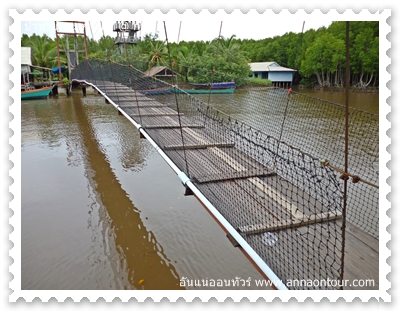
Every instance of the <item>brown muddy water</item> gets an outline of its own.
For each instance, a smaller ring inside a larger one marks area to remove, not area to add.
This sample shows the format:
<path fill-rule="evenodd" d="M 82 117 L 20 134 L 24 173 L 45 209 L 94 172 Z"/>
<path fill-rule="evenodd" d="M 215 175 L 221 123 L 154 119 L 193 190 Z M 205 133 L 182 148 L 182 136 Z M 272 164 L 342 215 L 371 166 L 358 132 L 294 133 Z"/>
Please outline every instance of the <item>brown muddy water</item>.
<path fill-rule="evenodd" d="M 70 97 L 60 96 L 43 100 L 22 101 L 21 120 L 22 210 L 21 229 L 21 289 L 47 290 L 161 289 L 185 289 L 180 286 L 180 278 L 185 277 L 189 280 L 229 280 L 238 277 L 245 279 L 251 278 L 250 287 L 190 287 L 186 289 L 271 289 L 266 286 L 257 286 L 254 281 L 264 279 L 238 248 L 234 248 L 223 231 L 194 197 L 183 195 L 184 189 L 176 175 L 146 140 L 140 138 L 137 130 L 110 105 L 106 105 L 102 97 L 94 95 L 83 97 L 78 93 Z"/>
<path fill-rule="evenodd" d="M 21 289 L 51 290 L 74 289 L 184 289 L 180 284 L 180 279 L 197 280 L 231 280 L 237 277 L 251 281 L 250 286 L 240 287 L 227 286 L 219 287 L 193 286 L 186 289 L 271 289 L 266 286 L 258 286 L 255 281 L 264 279 L 238 248 L 234 248 L 223 231 L 200 203 L 192 196 L 183 196 L 184 188 L 173 171 L 145 139 L 140 139 L 138 131 L 110 105 L 106 105 L 103 98 L 97 94 L 83 97 L 78 93 L 70 97 L 60 95 L 44 100 L 22 101 L 21 117 L 22 209 L 21 254 L 22 258 L 21 277 Z M 379 94 L 350 93 L 353 107 L 375 113 L 379 111 Z M 299 90 L 309 95 L 344 104 L 344 93 Z"/>
<path fill-rule="evenodd" d="M 379 113 L 379 93 L 349 92 L 349 103 L 350 107 L 358 109 L 372 113 L 377 114 Z M 345 93 L 340 91 L 328 91 L 308 89 L 303 89 L 293 88 L 294 91 L 311 96 L 326 100 L 328 101 L 345 105 L 346 103 Z"/>

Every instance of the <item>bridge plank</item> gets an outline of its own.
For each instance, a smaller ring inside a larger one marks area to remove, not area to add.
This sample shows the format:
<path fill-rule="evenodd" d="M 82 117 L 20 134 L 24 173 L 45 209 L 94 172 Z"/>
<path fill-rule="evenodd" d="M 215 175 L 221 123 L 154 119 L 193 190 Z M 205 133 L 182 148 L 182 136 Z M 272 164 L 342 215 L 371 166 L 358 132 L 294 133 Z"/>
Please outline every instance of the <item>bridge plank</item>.
<path fill-rule="evenodd" d="M 303 219 L 297 219 L 293 221 L 289 220 L 281 221 L 276 223 L 272 225 L 262 224 L 243 226 L 238 228 L 239 232 L 246 234 L 253 234 L 276 231 L 290 228 L 294 228 L 303 226 L 307 226 L 318 223 L 326 221 L 335 220 L 342 218 L 342 213 L 339 212 L 335 214 L 327 212 L 328 213 L 324 213 L 307 216 Z"/>
<path fill-rule="evenodd" d="M 271 198 L 277 202 L 291 213 L 294 218 L 299 219 L 303 219 L 304 217 L 303 213 L 300 210 L 294 203 L 281 193 L 278 192 L 258 177 L 253 177 L 248 179 L 252 183 L 258 188 L 265 193 Z M 227 154 L 218 149 L 214 148 L 211 150 L 216 153 L 220 157 L 226 160 L 227 162 L 238 170 L 243 170 L 246 168 L 234 159 Z"/>
<path fill-rule="evenodd" d="M 133 89 L 127 86 L 123 85 L 116 84 L 114 85 L 106 85 L 100 86 L 102 85 L 97 85 L 99 88 L 107 90 L 119 90 L 117 91 L 124 90 L 130 90 L 134 91 Z"/>
<path fill-rule="evenodd" d="M 193 149 L 205 149 L 211 147 L 234 147 L 234 144 L 232 143 L 215 143 L 209 142 L 211 143 L 195 144 L 175 145 L 165 145 L 164 148 L 166 150 L 174 150 Z"/>
<path fill-rule="evenodd" d="M 157 101 L 152 98 L 146 97 L 142 95 L 135 95 L 131 96 L 123 95 L 122 96 L 118 95 L 110 95 L 109 98 L 113 99 L 118 100 L 121 102 L 127 102 L 146 101 L 152 101 L 158 103 L 159 105 L 166 106 L 166 105 Z"/>
<path fill-rule="evenodd" d="M 183 130 L 177 129 L 146 129 L 151 136 L 157 141 L 162 140 L 161 146 L 165 150 L 170 150 L 175 149 L 179 150 L 188 149 L 200 149 L 210 147 L 233 147 L 234 143 L 220 139 L 216 138 L 203 129 L 188 128 L 186 127 L 181 129 Z"/>
<path fill-rule="evenodd" d="M 232 219 L 231 225 L 236 228 L 254 223 L 261 220 L 266 223 L 274 223 L 276 219 L 275 215 L 265 208 L 263 204 L 255 200 L 248 193 L 243 192 L 232 200 L 232 194 L 237 193 L 238 189 L 237 183 L 233 180 L 226 180 L 228 181 L 219 182 L 198 184 L 196 183 L 201 191 L 214 206 L 218 207 L 218 210 L 224 215 Z M 246 215 L 249 217 L 236 217 L 239 215 Z M 229 204 L 224 204 L 220 202 L 229 202 Z"/>
<path fill-rule="evenodd" d="M 203 124 L 199 122 L 195 122 L 195 121 L 185 117 L 186 116 L 182 116 L 181 115 L 179 119 L 178 116 L 156 116 L 146 117 L 142 116 L 141 120 L 141 124 L 144 128 L 148 129 L 155 128 L 161 128 L 170 126 L 173 128 L 179 128 L 181 123 L 183 127 L 195 127 L 204 128 Z"/>
<path fill-rule="evenodd" d="M 146 113 L 134 114 L 130 114 L 131 117 L 135 118 L 140 117 L 163 116 L 176 116 L 181 115 L 183 114 L 174 113 L 170 113 L 164 112 L 166 113 L 159 112 L 161 113 L 154 112 L 156 113 Z"/>
<path fill-rule="evenodd" d="M 155 104 L 151 102 L 147 102 L 139 101 L 137 102 L 133 101 L 129 103 L 131 104 L 121 104 L 121 102 L 119 101 L 114 102 L 119 105 L 119 107 L 125 110 L 125 109 L 132 108 L 140 108 L 138 109 L 145 108 L 158 108 L 165 107 L 164 105 L 160 104 Z"/>
<path fill-rule="evenodd" d="M 254 169 L 253 170 L 235 171 L 210 174 L 205 174 L 198 176 L 194 178 L 198 181 L 196 182 L 202 183 L 220 181 L 234 179 L 241 179 L 245 178 L 254 177 L 267 176 L 277 174 L 271 170 L 270 172 L 260 173 L 260 170 Z"/>
<path fill-rule="evenodd" d="M 139 110 L 137 107 L 133 106 L 128 108 L 126 106 L 123 110 L 133 118 L 144 117 L 149 117 L 170 116 L 182 116 L 183 114 L 181 113 L 179 114 L 174 110 L 168 107 L 139 107 Z"/>
<path fill-rule="evenodd" d="M 159 124 L 161 125 L 149 125 L 143 126 L 143 128 L 148 129 L 180 129 L 181 127 L 179 124 L 175 125 L 171 125 L 165 124 L 166 125 Z M 182 129 L 183 128 L 204 128 L 204 125 L 194 124 L 185 124 L 187 125 L 182 125 Z"/>
<path fill-rule="evenodd" d="M 348 280 L 348 284 L 343 288 L 347 290 L 354 290 L 361 289 L 365 290 L 370 289 L 379 289 L 379 251 L 378 240 L 370 236 L 370 237 L 377 242 L 371 245 L 364 243 L 356 236 L 352 234 L 354 227 L 351 223 L 347 222 L 346 229 L 345 242 L 346 246 L 344 260 L 345 258 L 344 280 Z M 305 227 L 299 227 L 297 229 L 303 237 L 309 234 L 309 230 L 317 230 L 320 238 L 333 245 L 338 249 L 341 247 L 341 232 L 335 232 L 334 227 L 330 222 L 324 222 L 319 224 L 313 225 L 309 228 Z M 322 251 L 321 247 L 316 247 L 315 241 L 311 240 L 306 240 L 304 245 L 313 250 L 313 253 L 323 256 L 330 265 L 333 262 L 332 255 Z M 361 288 L 350 286 L 350 283 L 354 280 L 366 280 L 373 278 L 374 282 L 373 286 L 368 286 Z M 342 219 L 338 219 L 336 226 L 338 228 L 342 227 Z M 312 267 L 314 263 L 310 258 L 309 265 Z M 364 233 L 364 235 L 369 236 L 369 235 Z"/>

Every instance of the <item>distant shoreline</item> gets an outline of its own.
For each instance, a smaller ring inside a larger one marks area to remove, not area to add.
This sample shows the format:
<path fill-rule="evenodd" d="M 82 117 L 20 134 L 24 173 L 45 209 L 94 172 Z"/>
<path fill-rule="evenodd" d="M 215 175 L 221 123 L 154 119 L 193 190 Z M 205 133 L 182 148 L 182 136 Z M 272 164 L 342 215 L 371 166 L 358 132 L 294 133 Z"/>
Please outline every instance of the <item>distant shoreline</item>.
<path fill-rule="evenodd" d="M 299 89 L 306 89 L 324 91 L 344 92 L 345 92 L 345 88 L 343 87 L 327 87 L 313 86 L 313 87 L 301 85 L 300 85 L 295 86 Z M 378 87 L 374 87 L 360 88 L 350 87 L 349 91 L 351 92 L 368 93 L 379 93 L 379 89 Z"/>

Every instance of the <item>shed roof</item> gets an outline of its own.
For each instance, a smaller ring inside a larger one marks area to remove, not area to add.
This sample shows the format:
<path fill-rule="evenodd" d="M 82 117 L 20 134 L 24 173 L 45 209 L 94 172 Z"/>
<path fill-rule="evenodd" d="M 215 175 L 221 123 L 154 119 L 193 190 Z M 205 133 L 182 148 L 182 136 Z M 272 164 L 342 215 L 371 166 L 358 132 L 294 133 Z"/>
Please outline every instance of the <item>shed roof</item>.
<path fill-rule="evenodd" d="M 153 77 L 156 76 L 163 76 L 180 75 L 177 73 L 165 66 L 155 66 L 151 68 L 144 73 L 145 76 Z M 164 74 L 159 74 L 164 71 L 165 70 Z"/>
<path fill-rule="evenodd" d="M 280 66 L 280 65 L 275 62 L 257 62 L 255 63 L 250 63 L 251 71 L 255 72 L 274 71 L 294 71 L 296 70 L 292 69 Z"/>

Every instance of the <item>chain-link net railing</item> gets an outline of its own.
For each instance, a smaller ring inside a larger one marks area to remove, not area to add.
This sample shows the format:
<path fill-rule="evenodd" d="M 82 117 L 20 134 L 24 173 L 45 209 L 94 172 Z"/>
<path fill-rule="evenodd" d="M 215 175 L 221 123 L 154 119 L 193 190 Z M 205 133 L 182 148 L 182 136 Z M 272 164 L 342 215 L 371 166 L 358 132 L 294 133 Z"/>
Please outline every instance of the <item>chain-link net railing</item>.
<path fill-rule="evenodd" d="M 190 84 L 177 84 L 175 73 L 167 68 L 161 69 L 165 82 L 127 65 L 97 60 L 87 60 L 78 66 L 72 73 L 73 80 L 92 84 L 142 126 L 157 144 L 179 168 L 187 174 L 196 186 L 253 248 L 281 280 L 320 280 L 320 283 L 288 283 L 289 289 L 339 289 L 340 283 L 326 283 L 322 280 L 340 280 L 347 277 L 342 246 L 344 242 L 342 209 L 344 205 L 342 172 L 344 153 L 344 107 L 297 93 L 278 88 L 266 87 L 246 87 L 233 93 L 220 95 L 207 92 L 207 85 L 204 94 L 191 95 L 182 88 Z M 365 234 L 378 238 L 378 170 L 378 116 L 357 110 L 350 110 L 350 157 L 347 208 L 347 223 L 357 226 Z M 351 250 L 345 249 L 349 261 L 358 259 L 356 255 L 352 260 Z M 220 82 L 219 74 L 212 71 L 212 80 Z"/>
<path fill-rule="evenodd" d="M 221 111 L 227 110 L 229 115 L 253 127 L 290 145 L 329 163 L 333 167 L 344 170 L 345 126 L 345 107 L 339 104 L 315 98 L 295 92 L 290 92 L 290 100 L 288 100 L 288 91 L 280 88 L 251 87 L 241 91 L 236 91 L 234 95 L 229 97 L 229 103 L 225 94 L 213 94 L 209 104 Z M 349 113 L 349 173 L 357 177 L 350 181 L 363 180 L 356 183 L 349 182 L 348 209 L 347 219 L 355 225 L 375 237 L 379 236 L 378 196 L 379 192 L 379 124 L 378 115 L 356 109 L 350 108 Z M 209 100 L 209 95 L 198 95 L 204 102 Z M 342 175 L 338 171 L 338 176 Z"/>

